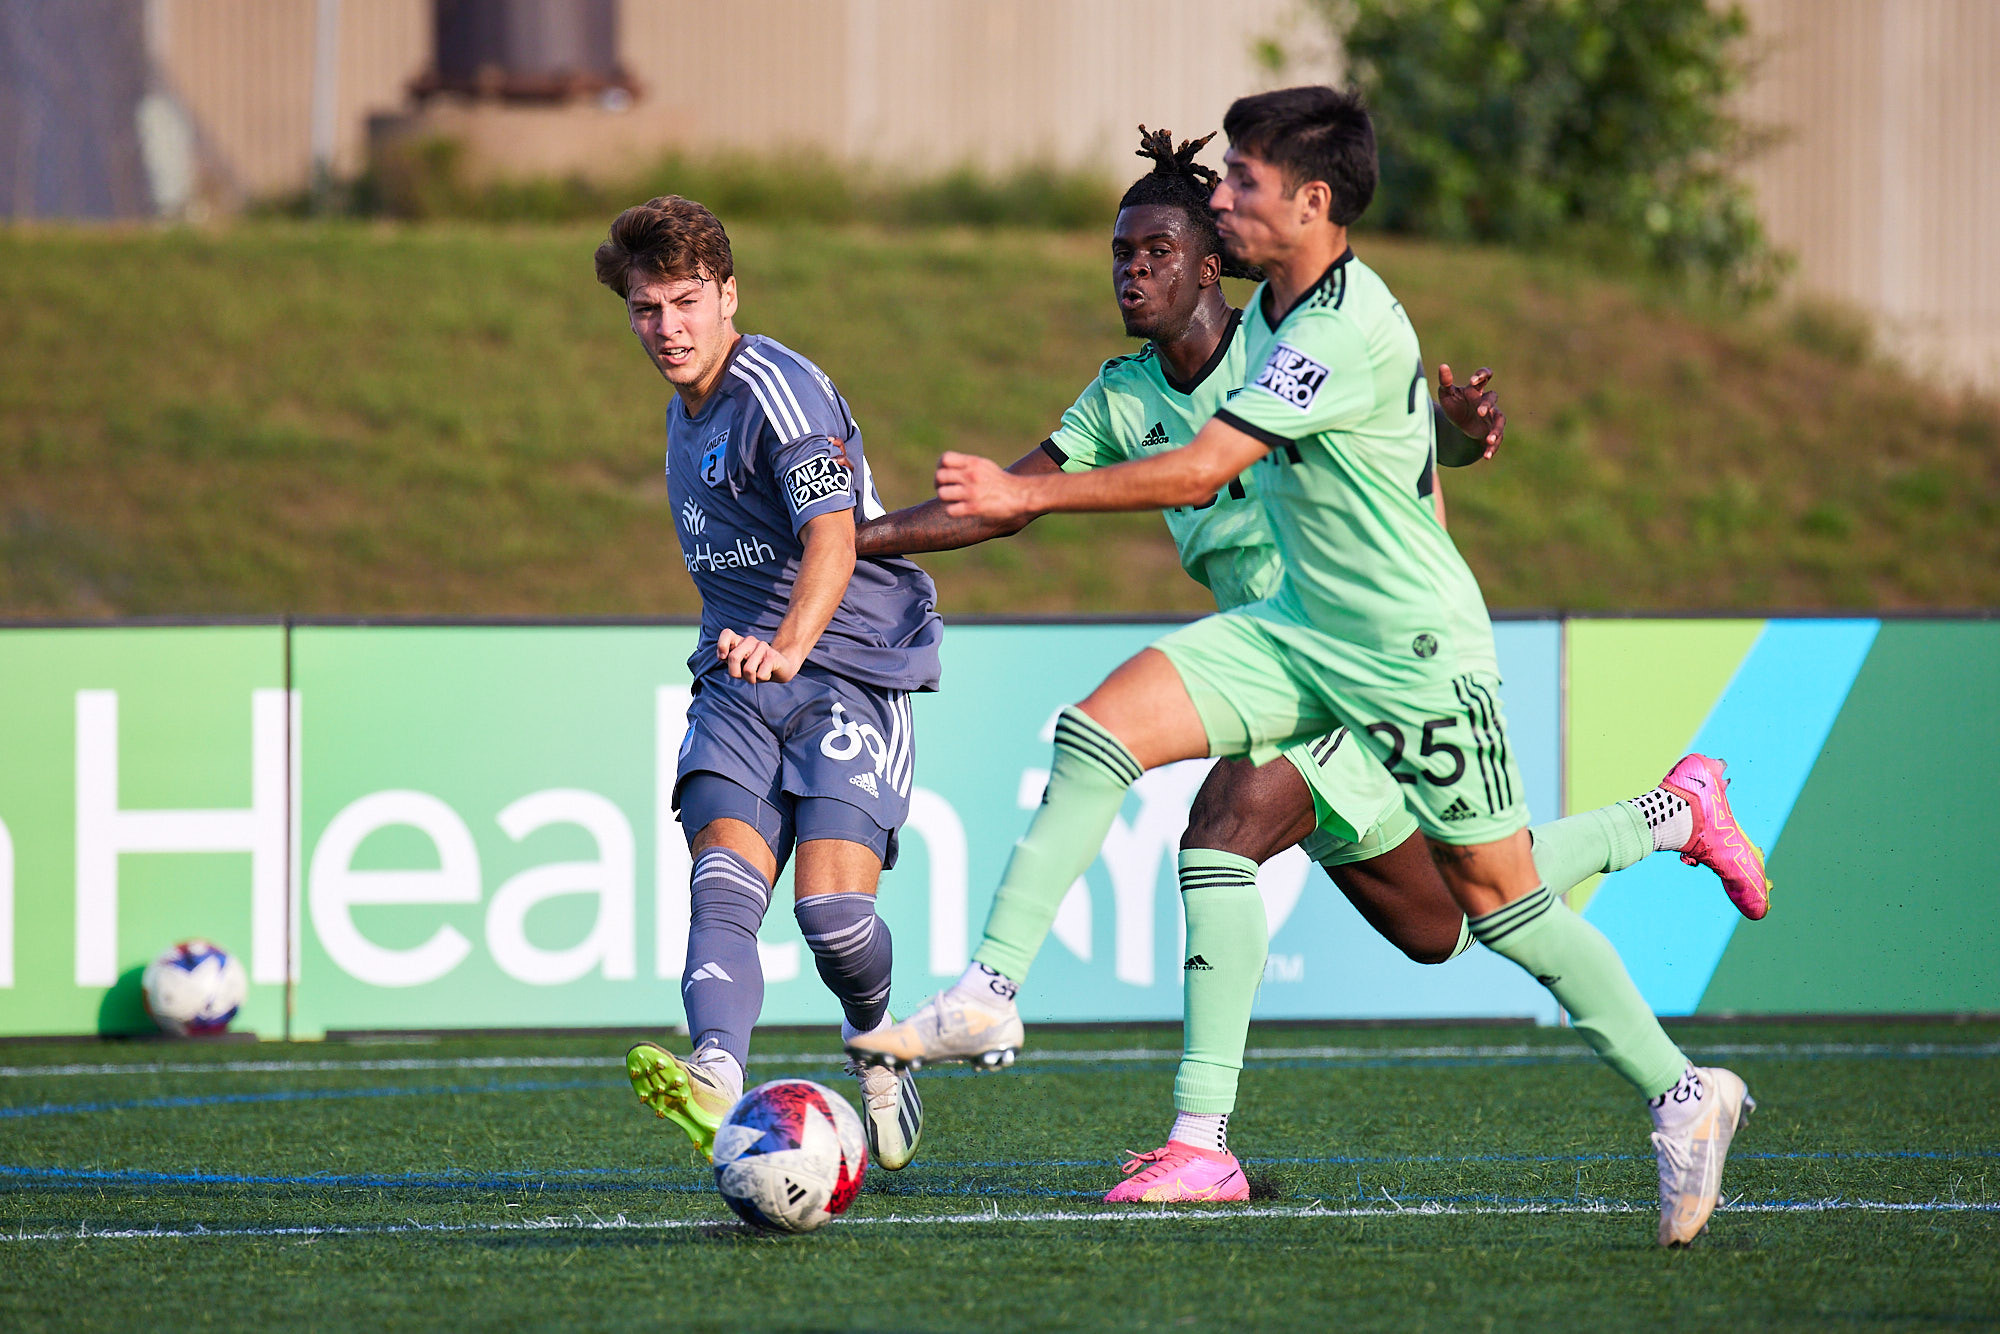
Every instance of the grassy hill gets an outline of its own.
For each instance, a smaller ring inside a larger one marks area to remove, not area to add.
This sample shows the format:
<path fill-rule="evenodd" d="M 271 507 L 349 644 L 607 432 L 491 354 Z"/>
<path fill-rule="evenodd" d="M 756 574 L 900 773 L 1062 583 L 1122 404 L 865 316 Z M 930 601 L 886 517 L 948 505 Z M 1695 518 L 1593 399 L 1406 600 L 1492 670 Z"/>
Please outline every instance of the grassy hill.
<path fill-rule="evenodd" d="M 692 612 L 696 602 L 677 555 L 659 466 L 665 393 L 589 269 L 598 229 L 259 223 L 224 231 L 0 230 L 0 615 L 41 617 L 172 613 L 647 614 Z M 1360 247 L 1406 301 L 1432 364 L 1496 366 L 1510 431 L 1499 461 L 1446 475 L 1453 529 L 1496 606 L 1587 609 L 1944 607 L 2000 604 L 2000 406 L 1960 401 L 1868 359 L 1838 319 L 1696 311 L 1554 259 L 1369 238 Z M 936 452 L 957 445 L 1009 459 L 1038 443 L 1102 358 L 1126 349 L 1109 298 L 1103 239 L 1095 235 L 743 227 L 735 232 L 745 328 L 774 335 L 820 362 L 852 400 L 891 505 L 923 499 Z M 1203 593 L 1182 576 L 1157 518 L 1047 518 L 1013 541 L 929 560 L 949 611 L 1201 610 Z"/>

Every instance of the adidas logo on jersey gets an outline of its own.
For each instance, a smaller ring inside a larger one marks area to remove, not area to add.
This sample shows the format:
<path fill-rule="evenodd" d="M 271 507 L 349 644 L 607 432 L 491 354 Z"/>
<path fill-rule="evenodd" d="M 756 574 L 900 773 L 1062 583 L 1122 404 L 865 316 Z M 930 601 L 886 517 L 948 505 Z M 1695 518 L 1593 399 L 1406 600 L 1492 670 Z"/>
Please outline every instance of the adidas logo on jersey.
<path fill-rule="evenodd" d="M 1140 447 L 1146 450 L 1151 450 L 1166 447 L 1170 441 L 1162 423 L 1156 422 L 1141 440 Z"/>
<path fill-rule="evenodd" d="M 686 982 L 691 983 L 703 980 L 719 980 L 732 983 L 734 979 L 717 963 L 710 962 L 702 965 L 686 977 Z"/>
<path fill-rule="evenodd" d="M 1184 964 L 1184 971 L 1213 971 L 1213 966 L 1202 955 L 1198 954 L 1186 960 Z"/>
<path fill-rule="evenodd" d="M 1445 821 L 1458 822 L 1477 818 L 1477 812 L 1462 798 L 1456 798 L 1446 809 L 1439 813 L 1439 818 Z"/>
<path fill-rule="evenodd" d="M 879 790 L 875 774 L 871 772 L 864 772 L 850 776 L 849 780 L 851 784 L 863 790 L 872 798 L 879 798 Z"/>
<path fill-rule="evenodd" d="M 706 528 L 706 515 L 691 497 L 683 504 L 680 515 L 685 530 L 691 535 L 700 535 Z"/>

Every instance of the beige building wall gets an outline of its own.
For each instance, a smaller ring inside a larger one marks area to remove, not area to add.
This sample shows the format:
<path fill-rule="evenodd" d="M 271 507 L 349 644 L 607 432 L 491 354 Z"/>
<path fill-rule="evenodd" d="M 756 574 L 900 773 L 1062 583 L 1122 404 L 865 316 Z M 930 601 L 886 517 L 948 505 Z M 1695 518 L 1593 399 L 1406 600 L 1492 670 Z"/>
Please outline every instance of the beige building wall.
<path fill-rule="evenodd" d="M 1293 0 L 622 0 L 622 56 L 645 90 L 634 111 L 583 114 L 537 138 L 523 125 L 513 143 L 522 167 L 542 171 L 570 133 L 607 155 L 669 146 L 818 151 L 916 173 L 968 163 L 993 170 L 1033 160 L 1126 173 L 1137 122 L 1191 133 L 1216 128 L 1231 97 L 1269 82 L 1250 55 L 1253 37 L 1286 32 L 1311 45 Z M 2000 387 L 2000 77 L 2000 0 L 1743 0 L 1766 57 L 1743 106 L 1752 119 L 1785 131 L 1784 141 L 1747 170 L 1776 241 L 1798 255 L 1797 290 L 1849 300 L 1879 318 L 1886 346 L 1944 378 Z M 352 175 L 364 165 L 368 116 L 407 109 L 407 85 L 430 61 L 430 0 L 146 0 L 158 60 L 236 193 L 253 198 L 306 188 L 314 159 L 315 32 L 324 17 L 336 39 L 323 133 L 335 175 Z M 1331 71 L 1331 58 L 1308 51 L 1292 78 Z"/>
<path fill-rule="evenodd" d="M 1786 131 L 1786 137 L 1747 172 L 1774 240 L 1798 256 L 1797 289 L 1849 301 L 1876 317 L 1885 347 L 1947 384 L 1971 382 L 2000 392 L 2000 0 L 1743 0 L 1764 52 L 1763 65 L 1743 104 L 1749 119 Z"/>
<path fill-rule="evenodd" d="M 1140 121 L 1184 131 L 1215 129 L 1230 99 L 1264 82 L 1250 55 L 1253 38 L 1287 27 L 1294 0 L 625 0 L 621 10 L 621 58 L 644 87 L 631 135 L 604 118 L 608 132 L 664 146 L 817 150 L 918 172 L 971 163 L 991 170 L 1033 160 L 1124 172 Z M 304 189 L 312 179 L 316 26 L 326 5 L 335 17 L 332 171 L 347 176 L 365 164 L 367 117 L 408 108 L 407 85 L 430 62 L 430 0 L 151 0 L 156 57 L 235 187 L 250 198 Z"/>

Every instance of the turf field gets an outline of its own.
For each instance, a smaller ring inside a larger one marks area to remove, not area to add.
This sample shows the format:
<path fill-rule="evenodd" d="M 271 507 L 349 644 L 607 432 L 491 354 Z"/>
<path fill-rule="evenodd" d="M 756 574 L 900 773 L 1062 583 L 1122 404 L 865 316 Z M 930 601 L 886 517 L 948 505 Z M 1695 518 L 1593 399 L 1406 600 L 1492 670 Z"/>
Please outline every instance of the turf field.
<path fill-rule="evenodd" d="M 2000 1325 L 2000 1023 L 1691 1026 L 1678 1034 L 1697 1059 L 1725 1061 L 1747 1077 L 1760 1105 L 1731 1158 L 1725 1209 L 1695 1249 L 1667 1254 L 1654 1247 L 1653 1165 L 1642 1111 L 1571 1033 L 1523 1028 L 1261 1029 L 1231 1135 L 1256 1187 L 1248 1206 L 1107 1208 L 1119 1148 L 1152 1148 L 1161 1136 L 1178 1034 L 1160 1028 L 1036 1033 L 1016 1070 L 991 1077 L 946 1070 L 923 1077 L 929 1125 L 920 1161 L 900 1174 L 876 1171 L 848 1217 L 804 1239 L 765 1239 L 732 1222 L 682 1143 L 629 1096 L 617 1038 L 452 1040 L 423 1043 L 16 1045 L 0 1052 L 0 1329 L 159 1324 L 723 1328 L 1596 1327 L 1754 1328 Z M 808 1075 L 847 1089 L 827 1037 L 768 1034 L 752 1076 Z"/>

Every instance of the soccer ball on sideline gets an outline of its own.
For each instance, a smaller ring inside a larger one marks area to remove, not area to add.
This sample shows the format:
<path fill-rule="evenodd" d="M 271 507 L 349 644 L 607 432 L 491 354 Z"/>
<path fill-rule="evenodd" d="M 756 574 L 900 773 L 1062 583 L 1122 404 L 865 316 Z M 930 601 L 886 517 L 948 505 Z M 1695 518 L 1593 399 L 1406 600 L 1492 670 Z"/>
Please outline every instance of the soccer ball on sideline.
<path fill-rule="evenodd" d="M 247 975 L 239 960 L 211 942 L 200 938 L 178 943 L 151 962 L 144 971 L 142 982 L 145 1006 L 159 1028 L 172 1036 L 213 1035 L 225 1031 L 247 995 Z"/>
<path fill-rule="evenodd" d="M 790 1233 L 811 1232 L 845 1211 L 858 1195 L 867 1167 L 866 1140 L 860 1118 L 844 1098 L 825 1086 L 803 1079 L 772 1081 L 749 1090 L 732 1109 L 715 1135 L 713 1161 L 718 1189 L 727 1205 L 744 1221 L 760 1229 Z"/>

